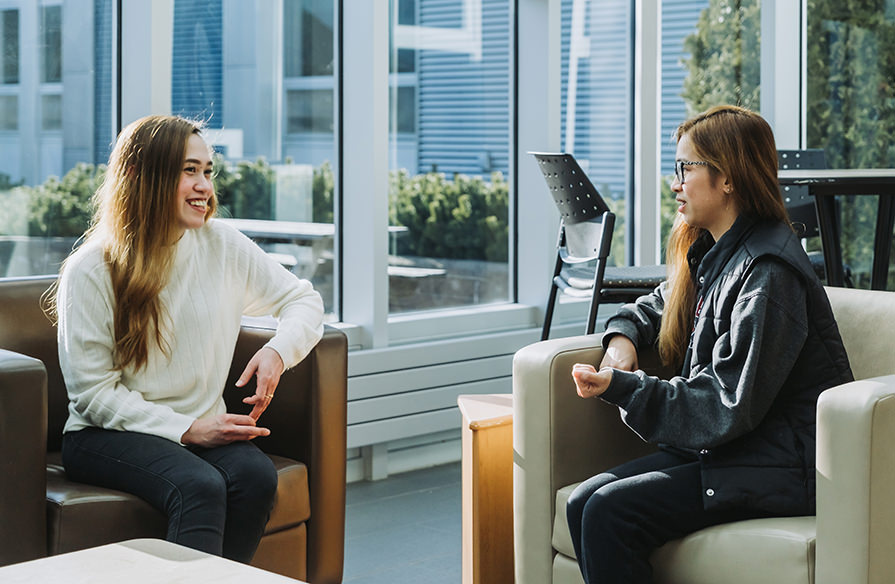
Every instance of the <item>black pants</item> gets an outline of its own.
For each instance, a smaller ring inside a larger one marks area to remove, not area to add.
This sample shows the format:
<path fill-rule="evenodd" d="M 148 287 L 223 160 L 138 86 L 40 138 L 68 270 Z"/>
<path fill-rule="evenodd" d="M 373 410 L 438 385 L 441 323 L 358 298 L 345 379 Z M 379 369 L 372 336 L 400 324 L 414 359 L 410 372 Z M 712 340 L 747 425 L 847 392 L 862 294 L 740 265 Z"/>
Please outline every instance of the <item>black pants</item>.
<path fill-rule="evenodd" d="M 168 518 L 167 540 L 198 550 L 246 563 L 252 559 L 272 508 L 277 485 L 277 475 L 272 461 L 251 442 L 237 442 L 214 448 L 185 447 L 160 437 L 137 433 L 90 428 L 66 434 L 63 439 L 63 461 L 67 474 L 72 480 L 132 493 L 166 514 Z"/>
<path fill-rule="evenodd" d="M 668 452 L 659 452 L 624 464 L 588 479 L 576 488 L 568 500 L 567 515 L 570 532 L 581 572 L 587 584 L 648 583 L 652 581 L 652 570 L 649 559 L 651 552 L 665 543 L 711 525 L 764 516 L 761 512 L 745 509 L 717 511 L 706 511 L 703 507 L 700 470 L 698 461 Z"/>

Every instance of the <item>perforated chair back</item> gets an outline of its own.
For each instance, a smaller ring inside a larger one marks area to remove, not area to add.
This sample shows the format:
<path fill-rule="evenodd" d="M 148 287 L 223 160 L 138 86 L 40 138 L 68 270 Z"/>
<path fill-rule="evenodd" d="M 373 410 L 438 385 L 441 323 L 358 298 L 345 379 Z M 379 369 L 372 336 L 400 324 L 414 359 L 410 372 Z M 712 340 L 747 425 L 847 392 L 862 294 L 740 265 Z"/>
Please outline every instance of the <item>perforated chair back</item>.
<path fill-rule="evenodd" d="M 603 239 L 607 214 L 614 217 L 606 203 L 573 156 L 569 154 L 532 153 L 538 162 L 552 197 L 560 213 L 565 239 L 564 245 L 560 246 L 568 262 L 588 261 L 600 257 L 608 257 L 608 246 L 603 245 Z"/>
<path fill-rule="evenodd" d="M 558 251 L 542 335 L 545 340 L 549 334 L 557 292 L 561 290 L 581 296 L 585 293 L 592 296 L 585 334 L 593 333 L 607 259 L 609 255 L 614 227 L 615 216 L 573 156 L 565 153 L 531 153 L 536 159 L 561 218 L 558 242 Z M 579 264 L 595 260 L 593 276 L 587 271 L 571 272 L 563 269 L 567 265 Z"/>

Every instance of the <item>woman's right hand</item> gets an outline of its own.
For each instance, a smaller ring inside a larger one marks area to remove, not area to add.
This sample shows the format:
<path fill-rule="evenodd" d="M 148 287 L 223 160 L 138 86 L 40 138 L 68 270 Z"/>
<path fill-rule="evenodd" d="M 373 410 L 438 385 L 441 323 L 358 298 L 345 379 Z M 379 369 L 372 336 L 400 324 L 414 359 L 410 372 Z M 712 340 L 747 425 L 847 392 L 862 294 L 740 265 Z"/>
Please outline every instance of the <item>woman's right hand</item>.
<path fill-rule="evenodd" d="M 208 448 L 224 445 L 232 442 L 250 440 L 260 436 L 266 436 L 270 434 L 270 429 L 256 426 L 256 420 L 248 415 L 230 414 L 222 414 L 210 418 L 196 419 L 190 427 L 181 438 L 181 442 L 186 445 L 195 445 Z"/>
<path fill-rule="evenodd" d="M 620 334 L 617 334 L 611 338 L 607 347 L 599 368 L 609 367 L 625 371 L 634 371 L 638 369 L 638 360 L 636 348 L 630 339 Z"/>

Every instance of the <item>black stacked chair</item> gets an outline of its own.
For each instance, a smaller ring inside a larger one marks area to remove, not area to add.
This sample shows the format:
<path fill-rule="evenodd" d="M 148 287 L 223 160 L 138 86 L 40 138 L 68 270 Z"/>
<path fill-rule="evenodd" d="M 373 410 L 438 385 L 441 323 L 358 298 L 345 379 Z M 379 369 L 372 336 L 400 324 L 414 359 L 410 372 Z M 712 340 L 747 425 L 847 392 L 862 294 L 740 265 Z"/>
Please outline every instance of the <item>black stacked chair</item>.
<path fill-rule="evenodd" d="M 810 195 L 807 185 L 783 185 L 780 190 L 790 220 L 800 237 L 805 238 L 819 236 L 819 225 L 814 197 Z M 805 150 L 778 150 L 778 170 L 823 169 L 827 168 L 823 149 L 807 149 Z M 817 251 L 808 253 L 815 272 L 821 280 L 825 279 L 825 266 L 822 252 Z M 843 270 L 846 287 L 854 287 L 850 266 L 844 265 Z"/>
<path fill-rule="evenodd" d="M 532 153 L 538 163 L 552 197 L 561 215 L 556 260 L 545 316 L 541 340 L 548 339 L 558 292 L 577 297 L 591 297 L 585 334 L 593 334 L 600 301 L 629 302 L 650 292 L 666 278 L 665 266 L 623 267 L 607 266 L 615 220 L 615 216 L 573 156 L 565 153 Z"/>

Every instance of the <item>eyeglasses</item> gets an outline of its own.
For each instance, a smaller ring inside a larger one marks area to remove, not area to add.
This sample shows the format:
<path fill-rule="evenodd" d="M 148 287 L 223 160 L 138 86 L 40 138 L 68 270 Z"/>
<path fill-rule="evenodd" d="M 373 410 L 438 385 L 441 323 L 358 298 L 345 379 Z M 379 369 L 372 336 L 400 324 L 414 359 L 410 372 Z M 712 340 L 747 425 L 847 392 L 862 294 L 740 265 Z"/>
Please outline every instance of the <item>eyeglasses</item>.
<path fill-rule="evenodd" d="M 680 184 L 684 184 L 685 179 L 684 174 L 685 167 L 690 166 L 696 165 L 705 166 L 709 166 L 709 163 L 704 161 L 696 161 L 676 160 L 674 165 L 674 169 L 675 175 L 677 179 Z"/>

